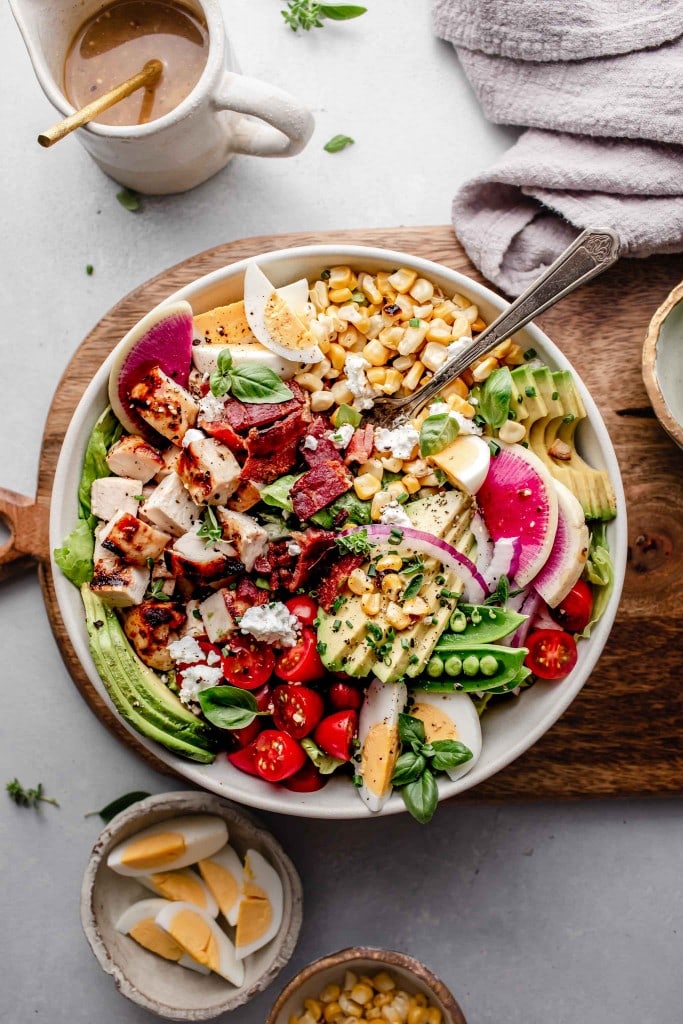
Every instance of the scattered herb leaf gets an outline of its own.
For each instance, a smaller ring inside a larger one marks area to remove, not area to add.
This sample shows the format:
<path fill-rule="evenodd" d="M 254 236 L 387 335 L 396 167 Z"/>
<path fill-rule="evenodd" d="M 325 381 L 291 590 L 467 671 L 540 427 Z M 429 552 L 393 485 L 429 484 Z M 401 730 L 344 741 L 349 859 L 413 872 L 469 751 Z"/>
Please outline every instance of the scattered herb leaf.
<path fill-rule="evenodd" d="M 15 778 L 6 784 L 6 790 L 11 798 L 18 806 L 38 808 L 41 802 L 49 803 L 54 806 L 59 807 L 57 800 L 44 795 L 43 784 L 39 783 L 34 789 L 25 789 L 16 777 Z"/>
<path fill-rule="evenodd" d="M 355 144 L 355 140 L 347 135 L 339 134 L 331 138 L 323 147 L 326 152 L 335 153 L 340 151 L 351 145 Z"/>
<path fill-rule="evenodd" d="M 99 816 L 105 823 L 109 823 L 114 817 L 133 804 L 150 796 L 149 792 L 141 791 L 133 791 L 118 798 L 108 804 L 100 810 L 87 813 L 84 817 Z"/>
<path fill-rule="evenodd" d="M 444 449 L 455 440 L 459 432 L 459 425 L 457 419 L 450 415 L 450 410 L 443 413 L 438 413 L 427 417 L 420 430 L 420 453 L 423 458 L 427 456 L 436 454 Z"/>
<path fill-rule="evenodd" d="M 130 212 L 137 212 L 141 206 L 141 200 L 139 195 L 131 190 L 125 188 L 118 192 L 116 197 L 118 201 L 124 208 Z"/>

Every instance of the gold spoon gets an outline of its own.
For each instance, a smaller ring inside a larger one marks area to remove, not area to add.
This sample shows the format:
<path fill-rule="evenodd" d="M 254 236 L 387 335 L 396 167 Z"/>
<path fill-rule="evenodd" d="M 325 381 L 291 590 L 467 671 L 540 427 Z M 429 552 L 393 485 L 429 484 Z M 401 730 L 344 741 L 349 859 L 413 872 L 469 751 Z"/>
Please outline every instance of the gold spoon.
<path fill-rule="evenodd" d="M 115 86 L 110 90 L 39 135 L 37 140 L 40 145 L 47 148 L 63 138 L 77 128 L 86 124 L 104 111 L 142 87 L 149 87 L 156 84 L 163 70 L 163 65 L 160 60 L 152 59 L 146 63 L 140 71 L 125 81 Z"/>

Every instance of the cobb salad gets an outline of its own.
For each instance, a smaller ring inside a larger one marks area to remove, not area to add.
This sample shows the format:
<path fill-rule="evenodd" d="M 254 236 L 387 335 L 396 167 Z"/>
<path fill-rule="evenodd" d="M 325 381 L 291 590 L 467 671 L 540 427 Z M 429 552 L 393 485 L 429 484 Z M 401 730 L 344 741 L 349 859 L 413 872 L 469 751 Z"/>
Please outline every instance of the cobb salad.
<path fill-rule="evenodd" d="M 481 714 L 539 681 L 561 681 L 576 665 L 577 647 L 607 605 L 613 577 L 604 524 L 616 515 L 615 494 L 606 472 L 589 466 L 576 449 L 575 432 L 586 412 L 570 371 L 554 371 L 510 339 L 476 362 L 414 419 L 377 429 L 368 416 L 378 395 L 410 395 L 487 326 L 475 305 L 405 267 L 375 273 L 344 266 L 323 267 L 318 277 L 275 288 L 254 260 L 246 269 L 243 299 L 196 314 L 184 300 L 149 313 L 117 350 L 108 385 L 110 402 L 88 441 L 78 495 L 79 523 L 54 556 L 65 575 L 81 589 L 93 660 L 115 707 L 132 728 L 184 757 L 207 763 L 225 756 L 236 769 L 300 793 L 321 789 L 333 775 L 345 775 L 371 812 L 380 811 L 396 787 L 415 818 L 428 822 L 438 802 L 438 776 L 460 777 L 475 765 L 482 749 Z"/>

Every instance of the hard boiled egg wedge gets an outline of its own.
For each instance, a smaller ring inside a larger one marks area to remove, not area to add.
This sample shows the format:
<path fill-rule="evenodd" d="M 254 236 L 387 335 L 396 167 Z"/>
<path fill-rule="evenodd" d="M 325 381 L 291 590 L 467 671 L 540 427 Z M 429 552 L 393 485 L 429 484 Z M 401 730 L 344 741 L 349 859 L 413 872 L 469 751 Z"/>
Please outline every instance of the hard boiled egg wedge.
<path fill-rule="evenodd" d="M 231 846 L 227 845 L 210 857 L 199 861 L 197 866 L 206 886 L 212 895 L 229 924 L 233 926 L 237 924 L 240 899 L 242 888 L 244 871 L 243 866 L 237 854 Z"/>
<path fill-rule="evenodd" d="M 156 922 L 193 959 L 238 987 L 243 984 L 245 975 L 244 964 L 237 959 L 234 945 L 209 914 L 190 903 L 182 902 L 173 902 L 162 908 L 156 916 Z"/>
<path fill-rule="evenodd" d="M 163 899 L 147 899 L 138 902 L 127 909 L 117 921 L 116 928 L 120 933 L 128 935 L 140 945 L 165 959 L 205 975 L 210 973 L 209 969 L 191 958 L 179 944 L 163 929 L 156 922 L 156 916 L 161 910 L 170 905 L 168 901 Z"/>
<path fill-rule="evenodd" d="M 232 344 L 228 345 L 233 367 L 237 368 L 249 365 L 256 365 L 265 366 L 273 371 L 283 380 L 288 380 L 301 371 L 301 363 L 293 361 L 271 351 L 255 341 L 251 344 Z M 219 353 L 227 346 L 216 344 L 200 344 L 194 346 L 192 352 L 192 360 L 196 369 L 203 374 L 211 374 L 217 369 Z"/>
<path fill-rule="evenodd" d="M 228 840 L 228 831 L 225 822 L 218 817 L 207 815 L 189 815 L 167 820 L 151 826 L 126 839 L 112 850 L 107 859 L 107 865 L 119 874 L 130 876 L 147 875 L 161 871 L 173 871 L 190 865 L 217 852 Z"/>
<path fill-rule="evenodd" d="M 218 915 L 219 907 L 211 892 L 202 879 L 192 870 L 188 868 L 178 870 L 154 873 L 147 876 L 139 876 L 140 883 L 167 900 L 189 902 L 208 912 L 214 919 Z"/>
<path fill-rule="evenodd" d="M 482 747 L 482 736 L 480 723 L 476 708 L 470 697 L 465 693 L 437 693 L 420 690 L 414 690 L 413 695 L 415 703 L 409 710 L 410 715 L 420 719 L 424 724 L 427 743 L 439 740 L 454 740 L 463 743 L 472 753 L 472 758 L 446 772 L 453 781 L 471 770 L 479 758 Z"/>
<path fill-rule="evenodd" d="M 285 358 L 308 364 L 321 362 L 323 355 L 302 316 L 308 300 L 308 287 L 305 281 L 299 281 L 277 290 L 253 260 L 247 266 L 244 281 L 244 306 L 247 321 L 252 332 L 260 343 L 273 352 Z"/>
<path fill-rule="evenodd" d="M 360 765 L 356 772 L 363 781 L 357 791 L 372 813 L 381 810 L 393 791 L 391 781 L 399 749 L 398 715 L 404 711 L 407 699 L 407 689 L 404 683 L 384 683 L 375 678 L 367 689 L 359 720 Z"/>
<path fill-rule="evenodd" d="M 245 857 L 241 895 L 237 911 L 236 942 L 236 956 L 241 960 L 260 949 L 275 937 L 281 926 L 283 910 L 283 891 L 281 879 L 275 870 L 258 851 L 248 850 Z"/>
<path fill-rule="evenodd" d="M 440 452 L 427 458 L 430 462 L 443 471 L 450 482 L 459 489 L 473 495 L 481 488 L 488 473 L 491 455 L 490 449 L 487 441 L 475 434 L 460 434 L 453 442 Z"/>

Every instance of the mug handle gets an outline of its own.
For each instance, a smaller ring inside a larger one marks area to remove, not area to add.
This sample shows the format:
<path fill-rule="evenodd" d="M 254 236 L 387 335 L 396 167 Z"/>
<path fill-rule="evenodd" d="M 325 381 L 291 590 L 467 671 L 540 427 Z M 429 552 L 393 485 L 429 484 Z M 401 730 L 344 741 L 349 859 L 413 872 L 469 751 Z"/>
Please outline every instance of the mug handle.
<path fill-rule="evenodd" d="M 224 76 L 213 102 L 217 110 L 227 110 L 256 117 L 267 124 L 258 124 L 245 120 L 235 127 L 231 147 L 234 153 L 258 156 L 286 157 L 295 155 L 303 149 L 310 138 L 314 127 L 314 119 L 311 112 L 285 91 L 250 77 L 228 71 Z"/>

